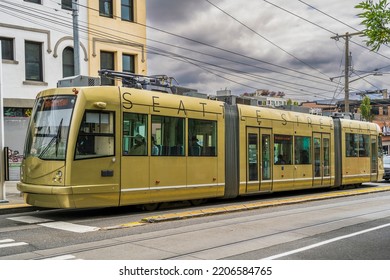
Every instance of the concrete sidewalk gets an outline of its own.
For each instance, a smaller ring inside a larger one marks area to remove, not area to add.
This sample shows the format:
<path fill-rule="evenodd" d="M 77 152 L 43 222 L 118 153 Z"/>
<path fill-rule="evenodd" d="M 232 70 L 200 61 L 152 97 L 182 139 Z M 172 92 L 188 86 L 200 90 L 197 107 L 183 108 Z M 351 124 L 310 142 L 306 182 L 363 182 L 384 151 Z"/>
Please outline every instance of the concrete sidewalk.
<path fill-rule="evenodd" d="M 5 200 L 1 201 L 0 202 L 0 210 L 3 209 L 9 209 L 18 208 L 31 207 L 31 206 L 25 203 L 22 194 L 18 191 L 16 186 L 17 182 L 15 181 L 6 181 L 5 184 Z"/>

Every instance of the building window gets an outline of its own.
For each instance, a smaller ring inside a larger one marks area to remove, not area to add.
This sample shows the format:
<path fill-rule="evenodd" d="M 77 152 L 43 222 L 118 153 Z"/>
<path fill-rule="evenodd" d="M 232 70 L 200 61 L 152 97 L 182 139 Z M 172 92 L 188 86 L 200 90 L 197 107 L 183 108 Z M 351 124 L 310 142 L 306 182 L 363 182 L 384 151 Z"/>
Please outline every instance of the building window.
<path fill-rule="evenodd" d="M 72 0 L 61 0 L 61 8 L 67 10 L 72 10 Z"/>
<path fill-rule="evenodd" d="M 101 58 L 100 67 L 102 69 L 113 70 L 115 69 L 114 64 L 114 54 L 113 52 L 109 52 L 101 51 L 100 54 L 100 60 Z M 101 84 L 104 85 L 114 85 L 115 83 L 115 81 L 114 80 L 103 77 L 101 79 Z"/>
<path fill-rule="evenodd" d="M 134 21 L 133 8 L 133 0 L 121 0 L 121 19 L 127 21 L 129 21 L 133 22 Z"/>
<path fill-rule="evenodd" d="M 136 56 L 132 55 L 123 54 L 122 59 L 122 64 L 123 72 L 126 72 L 135 73 L 135 65 L 134 60 L 135 62 L 135 57 Z"/>
<path fill-rule="evenodd" d="M 74 65 L 74 49 L 71 47 L 66 47 L 63 52 L 62 56 L 63 62 L 63 77 L 75 76 Z"/>
<path fill-rule="evenodd" d="M 99 0 L 99 12 L 100 16 L 103 16 L 113 18 L 113 1 L 111 0 Z"/>
<path fill-rule="evenodd" d="M 26 80 L 39 81 L 43 81 L 43 73 L 42 50 L 42 44 L 37 42 L 27 41 L 25 43 L 25 48 Z"/>
<path fill-rule="evenodd" d="M 14 60 L 14 41 L 12 38 L 8 38 L 0 37 L 1 44 L 2 50 L 1 48 L 2 55 L 2 59 L 10 60 Z"/>
<path fill-rule="evenodd" d="M 41 0 L 24 0 L 25 2 L 29 2 L 39 4 L 41 4 Z"/>

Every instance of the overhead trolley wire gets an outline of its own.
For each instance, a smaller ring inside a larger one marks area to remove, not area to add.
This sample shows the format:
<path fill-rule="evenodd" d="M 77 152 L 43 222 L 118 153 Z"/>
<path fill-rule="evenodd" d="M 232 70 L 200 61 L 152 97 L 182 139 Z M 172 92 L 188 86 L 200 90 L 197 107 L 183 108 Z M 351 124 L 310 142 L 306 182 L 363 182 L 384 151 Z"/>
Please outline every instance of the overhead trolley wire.
<path fill-rule="evenodd" d="M 49 18 L 41 17 L 39 17 L 43 20 L 47 20 L 50 19 L 53 23 L 52 16 L 52 15 L 51 13 Z M 64 24 L 63 22 L 63 18 L 61 18 L 62 20 L 62 26 L 70 27 L 72 25 L 70 24 Z M 285 81 L 275 79 L 272 79 L 283 83 L 290 83 Z M 107 37 L 107 34 L 106 34 L 101 33 L 97 35 L 103 36 Z M 157 49 L 157 54 L 161 55 L 163 54 L 159 53 L 158 52 L 162 50 L 159 50 Z M 35 10 L 35 12 L 42 12 L 42 10 Z M 299 85 L 299 86 L 304 87 L 309 87 L 304 85 Z M 229 71 L 234 71 L 234 69 L 229 69 Z M 29 15 L 32 16 L 37 17 L 37 15 Z M 201 63 L 205 63 L 206 62 L 198 61 Z M 23 10 L 27 7 L 23 6 Z M 33 11 L 35 9 L 30 9 L 30 11 Z M 249 66 L 256 67 L 252 65 L 251 65 L 247 65 Z M 9 3 L 10 2 L 4 1 L 1 2 L 5 2 Z M 223 58 L 217 57 L 220 59 L 225 59 Z M 89 31 L 91 31 L 91 28 L 89 28 Z M 232 61 L 230 62 L 234 62 L 236 63 L 238 62 Z M 269 71 L 271 70 L 267 69 L 265 70 Z M 303 74 L 308 75 L 305 73 L 300 73 Z M 314 93 L 312 94 L 317 94 L 318 96 L 318 93 Z M 125 34 L 128 35 L 133 35 L 131 34 Z M 319 78 L 315 76 L 313 76 L 316 78 Z M 209 54 L 205 54 L 203 55 L 207 55 Z M 277 66 L 279 65 L 275 65 L 273 66 Z M 303 94 L 302 92 L 299 93 Z M 19 12 L 21 11 L 19 10 L 18 10 Z M 14 4 L 16 3 L 11 3 Z M 104 27 L 99 27 L 102 28 Z M 83 29 L 86 30 L 88 29 Z M 210 46 L 213 47 L 215 46 Z M 162 51 L 165 52 L 167 51 Z M 189 59 L 191 58 L 186 58 Z M 296 72 L 298 71 L 293 71 Z M 271 79 L 273 78 L 268 78 Z M 56 23 L 55 21 L 54 23 Z M 186 39 L 188 39 L 187 37 Z M 161 43 L 160 41 L 159 43 Z M 192 49 L 191 51 L 193 51 Z M 224 51 L 226 51 L 225 49 Z M 154 51 L 153 53 L 155 53 Z M 248 56 L 247 58 L 249 58 Z M 290 68 L 289 70 L 291 70 Z M 241 74 L 243 74 L 242 72 Z M 301 90 L 300 88 L 299 90 Z"/>
<path fill-rule="evenodd" d="M 281 47 L 277 44 L 273 42 L 246 24 L 234 17 L 230 14 L 215 4 L 208 0 L 204 0 L 219 10 L 223 13 L 237 22 L 246 28 L 266 41 L 295 59 L 305 65 L 312 69 L 329 78 L 329 76 L 317 69 L 312 66 L 299 58 Z"/>

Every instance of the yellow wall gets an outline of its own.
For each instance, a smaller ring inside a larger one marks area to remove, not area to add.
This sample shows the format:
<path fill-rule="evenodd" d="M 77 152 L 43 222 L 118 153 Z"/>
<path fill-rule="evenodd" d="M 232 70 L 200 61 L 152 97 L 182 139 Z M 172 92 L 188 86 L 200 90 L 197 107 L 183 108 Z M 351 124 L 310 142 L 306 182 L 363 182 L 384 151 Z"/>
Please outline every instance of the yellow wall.
<path fill-rule="evenodd" d="M 121 20 L 121 0 L 113 0 L 113 18 L 104 17 L 99 15 L 99 1 L 93 0 L 88 0 L 88 7 L 89 43 L 89 76 L 98 76 L 98 71 L 100 68 L 100 50 L 105 51 L 114 52 L 115 66 L 115 71 L 122 71 L 122 53 L 126 54 L 135 55 L 135 74 L 147 75 L 146 50 L 146 5 L 144 0 L 134 0 L 134 22 L 125 21 Z"/>

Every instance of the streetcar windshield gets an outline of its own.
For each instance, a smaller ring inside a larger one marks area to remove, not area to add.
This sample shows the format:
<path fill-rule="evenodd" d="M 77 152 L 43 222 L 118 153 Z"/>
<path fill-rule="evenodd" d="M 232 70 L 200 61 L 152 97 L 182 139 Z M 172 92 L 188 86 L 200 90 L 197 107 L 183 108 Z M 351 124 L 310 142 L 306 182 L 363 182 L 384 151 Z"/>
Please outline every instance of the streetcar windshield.
<path fill-rule="evenodd" d="M 29 128 L 27 134 L 27 139 L 25 149 L 25 157 L 37 157 L 41 159 L 60 160 L 65 160 L 67 143 L 69 131 L 70 122 L 75 102 L 75 96 L 51 96 L 47 97 L 42 97 L 37 100 L 34 106 Z"/>

